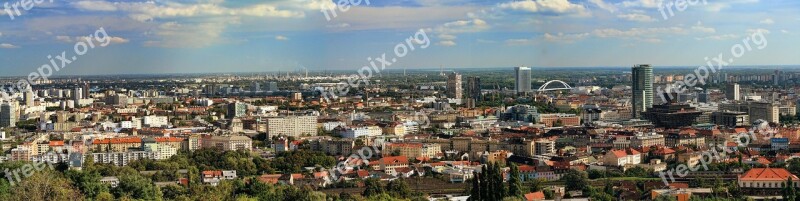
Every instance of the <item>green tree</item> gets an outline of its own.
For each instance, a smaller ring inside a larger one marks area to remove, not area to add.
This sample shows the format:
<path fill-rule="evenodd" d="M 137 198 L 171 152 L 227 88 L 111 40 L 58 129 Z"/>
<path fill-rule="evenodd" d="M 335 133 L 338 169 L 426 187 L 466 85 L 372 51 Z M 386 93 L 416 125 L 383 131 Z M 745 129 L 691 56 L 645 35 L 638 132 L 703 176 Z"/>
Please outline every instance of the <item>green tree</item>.
<path fill-rule="evenodd" d="M 138 174 L 131 174 L 129 175 L 123 175 L 119 177 L 120 181 L 118 187 L 113 189 L 113 194 L 117 197 L 130 197 L 135 199 L 152 200 L 162 200 L 162 193 L 160 189 L 149 179 L 145 178 Z"/>
<path fill-rule="evenodd" d="M 401 179 L 396 179 L 389 182 L 386 187 L 386 192 L 393 197 L 408 198 L 410 197 L 412 192 L 406 182 Z"/>
<path fill-rule="evenodd" d="M 797 191 L 795 187 L 791 178 L 792 177 L 788 177 L 785 185 L 782 190 L 782 194 L 783 200 L 796 200 L 797 196 Z"/>
<path fill-rule="evenodd" d="M 581 172 L 573 169 L 570 169 L 569 171 L 564 174 L 564 176 L 562 176 L 561 180 L 565 182 L 565 186 L 567 191 L 579 190 L 583 190 L 587 187 L 588 177 L 586 173 L 585 172 Z"/>
<path fill-rule="evenodd" d="M 72 185 L 70 181 L 57 172 L 48 170 L 34 173 L 32 176 L 26 178 L 16 185 L 12 187 L 10 200 L 28 201 L 29 200 L 83 200 L 84 197 L 76 187 Z"/>
<path fill-rule="evenodd" d="M 365 197 L 370 197 L 382 194 L 384 193 L 384 189 L 381 184 L 379 180 L 374 178 L 369 178 L 364 181 L 365 189 L 363 193 L 361 194 Z"/>
<path fill-rule="evenodd" d="M 510 175 L 508 183 L 509 187 L 508 188 L 508 196 L 518 197 L 522 197 L 523 196 L 525 192 L 522 191 L 522 186 L 521 182 L 520 173 L 517 165 L 513 163 L 511 163 L 510 168 Z"/>
<path fill-rule="evenodd" d="M 471 181 L 472 183 L 471 191 L 469 200 L 474 201 L 480 201 L 482 198 L 483 193 L 481 188 L 481 186 L 482 188 L 480 175 L 476 172 L 473 172 L 473 177 Z"/>
<path fill-rule="evenodd" d="M 98 172 L 82 171 L 77 171 L 69 170 L 64 173 L 66 177 L 70 179 L 84 195 L 88 198 L 93 198 L 104 192 L 109 192 L 108 186 L 100 182 L 101 177 L 102 178 Z"/>

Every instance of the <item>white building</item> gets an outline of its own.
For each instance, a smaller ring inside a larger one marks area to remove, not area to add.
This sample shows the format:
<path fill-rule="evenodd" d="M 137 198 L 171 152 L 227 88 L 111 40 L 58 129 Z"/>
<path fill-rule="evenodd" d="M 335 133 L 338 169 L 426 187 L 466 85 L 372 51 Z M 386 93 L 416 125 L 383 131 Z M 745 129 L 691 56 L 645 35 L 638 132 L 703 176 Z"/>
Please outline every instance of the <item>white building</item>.
<path fill-rule="evenodd" d="M 163 127 L 169 125 L 169 121 L 167 117 L 165 116 L 145 116 L 143 119 L 143 125 L 149 127 Z"/>
<path fill-rule="evenodd" d="M 609 166 L 619 166 L 619 167 L 627 165 L 635 165 L 641 163 L 641 155 L 638 151 L 629 148 L 624 150 L 612 150 L 606 153 L 603 159 L 604 165 Z"/>
<path fill-rule="evenodd" d="M 281 117 L 276 117 L 266 118 L 267 128 L 267 133 L 269 137 L 276 136 L 290 136 L 294 137 L 309 136 L 316 136 L 317 132 L 317 116 L 283 116 Z"/>
<path fill-rule="evenodd" d="M 380 127 L 376 126 L 366 126 L 362 127 L 355 127 L 347 128 L 339 133 L 344 138 L 352 138 L 367 137 L 371 137 L 378 136 L 382 135 L 382 130 Z"/>
<path fill-rule="evenodd" d="M 93 157 L 94 163 L 108 163 L 113 164 L 117 166 L 125 166 L 131 161 L 145 159 L 157 159 L 157 152 L 141 151 L 130 151 L 128 152 L 119 152 L 97 153 L 92 153 L 91 156 L 86 155 L 83 157 Z"/>

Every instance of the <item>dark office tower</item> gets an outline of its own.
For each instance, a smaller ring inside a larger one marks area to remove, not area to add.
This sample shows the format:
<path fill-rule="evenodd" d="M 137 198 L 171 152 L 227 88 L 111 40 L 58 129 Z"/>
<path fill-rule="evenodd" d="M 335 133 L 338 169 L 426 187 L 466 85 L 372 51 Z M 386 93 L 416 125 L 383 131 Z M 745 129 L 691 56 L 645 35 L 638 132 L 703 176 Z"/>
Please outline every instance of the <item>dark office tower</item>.
<path fill-rule="evenodd" d="M 702 91 L 704 92 L 698 92 L 697 94 L 697 98 L 698 102 L 703 103 L 708 103 L 710 102 L 709 97 L 710 99 L 710 94 L 706 91 Z"/>
<path fill-rule="evenodd" d="M 726 99 L 730 101 L 739 101 L 740 99 L 740 87 L 738 83 L 730 83 L 726 85 L 725 96 L 726 94 Z"/>
<path fill-rule="evenodd" d="M 773 79 L 774 85 L 780 85 L 781 80 L 782 82 L 781 76 L 782 78 L 781 74 L 781 71 L 779 70 L 775 70 L 774 72 Z"/>
<path fill-rule="evenodd" d="M 260 92 L 261 90 L 261 84 L 258 82 L 252 82 L 250 87 L 250 91 L 253 92 Z"/>
<path fill-rule="evenodd" d="M 653 68 L 648 64 L 640 64 L 642 65 L 637 65 L 632 68 L 632 99 L 631 103 L 633 107 L 633 118 L 642 118 L 641 113 L 647 111 L 648 108 L 652 107 L 653 103 Z"/>
<path fill-rule="evenodd" d="M 88 82 L 84 82 L 82 86 L 83 98 L 89 98 L 90 94 L 90 84 Z"/>
<path fill-rule="evenodd" d="M 463 76 L 455 72 L 452 72 L 452 73 L 448 75 L 447 84 L 447 93 L 448 98 L 461 99 L 462 99 L 463 95 L 462 77 Z"/>
<path fill-rule="evenodd" d="M 477 103 L 482 100 L 481 88 L 481 84 L 480 77 L 468 77 L 467 82 L 466 89 L 465 87 L 467 98 L 467 106 L 471 108 L 474 108 Z"/>
<path fill-rule="evenodd" d="M 277 82 L 269 82 L 268 85 L 268 91 L 272 92 L 276 92 L 279 91 L 278 87 Z"/>
<path fill-rule="evenodd" d="M 27 107 L 33 107 L 34 105 L 34 93 L 30 88 L 23 93 L 24 102 Z"/>
<path fill-rule="evenodd" d="M 480 77 L 468 77 L 466 89 L 466 93 L 469 98 L 476 99 L 480 100 L 482 98 L 481 89 L 481 82 Z"/>
<path fill-rule="evenodd" d="M 227 106 L 227 118 L 231 119 L 235 118 L 244 117 L 246 114 L 247 110 L 247 106 L 246 104 L 241 102 L 235 101 L 236 102 L 229 103 Z"/>
<path fill-rule="evenodd" d="M 517 93 L 525 93 L 532 92 L 531 81 L 531 69 L 527 67 L 515 67 L 515 89 Z"/>

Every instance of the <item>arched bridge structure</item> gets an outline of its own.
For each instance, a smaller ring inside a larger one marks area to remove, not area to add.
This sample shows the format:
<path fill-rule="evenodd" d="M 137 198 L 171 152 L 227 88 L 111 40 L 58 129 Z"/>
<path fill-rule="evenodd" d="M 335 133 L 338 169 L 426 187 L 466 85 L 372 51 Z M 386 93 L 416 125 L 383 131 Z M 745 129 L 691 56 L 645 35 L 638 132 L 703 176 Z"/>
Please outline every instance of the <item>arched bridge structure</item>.
<path fill-rule="evenodd" d="M 545 83 L 545 84 L 538 88 L 537 92 L 551 91 L 564 90 L 569 90 L 573 89 L 572 87 L 565 82 L 564 82 L 560 80 L 552 80 Z M 553 83 L 557 83 L 563 85 L 563 87 L 549 88 L 548 87 L 548 86 Z"/>

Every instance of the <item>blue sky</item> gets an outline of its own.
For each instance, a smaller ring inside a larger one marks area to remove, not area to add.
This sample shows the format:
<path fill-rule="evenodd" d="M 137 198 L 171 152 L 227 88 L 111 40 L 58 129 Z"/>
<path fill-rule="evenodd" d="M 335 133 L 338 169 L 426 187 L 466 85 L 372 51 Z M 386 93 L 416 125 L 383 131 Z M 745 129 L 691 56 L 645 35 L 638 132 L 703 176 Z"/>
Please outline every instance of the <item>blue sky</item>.
<path fill-rule="evenodd" d="M 554 67 L 629 66 L 639 63 L 647 63 L 659 66 L 697 66 L 705 63 L 704 58 L 730 52 L 730 48 L 757 31 L 765 32 L 769 43 L 766 48 L 749 52 L 737 59 L 734 65 L 800 65 L 797 48 L 800 43 L 800 0 L 710 0 L 689 6 L 683 11 L 674 10 L 674 16 L 664 20 L 658 0 L 371 0 L 369 5 L 355 6 L 328 22 L 320 10 L 321 6 L 332 6 L 339 1 L 316 0 L 119 0 L 55 0 L 37 5 L 11 20 L 5 10 L 0 12 L 0 75 L 26 75 L 49 61 L 46 56 L 72 50 L 77 37 L 89 35 L 102 26 L 113 39 L 109 46 L 94 49 L 56 74 L 63 75 L 99 74 L 292 71 L 304 68 L 313 69 L 356 70 L 368 63 L 367 58 L 393 52 L 393 47 L 421 29 L 429 35 L 432 45 L 425 49 L 419 49 L 400 59 L 390 68 L 454 68 L 530 66 Z"/>

